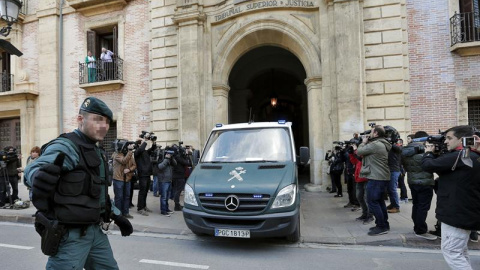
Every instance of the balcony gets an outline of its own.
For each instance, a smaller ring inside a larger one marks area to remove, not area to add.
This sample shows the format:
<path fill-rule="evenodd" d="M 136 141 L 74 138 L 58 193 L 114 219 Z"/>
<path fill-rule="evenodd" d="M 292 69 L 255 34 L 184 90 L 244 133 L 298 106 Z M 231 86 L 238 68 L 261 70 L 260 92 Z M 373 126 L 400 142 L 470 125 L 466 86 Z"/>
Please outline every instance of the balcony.
<path fill-rule="evenodd" d="M 101 60 L 97 60 L 92 62 L 85 63 L 79 62 L 79 81 L 80 87 L 91 93 L 96 92 L 108 91 L 113 90 L 117 90 L 121 88 L 124 84 L 123 77 L 123 61 L 120 57 L 116 57 L 110 62 L 105 62 Z"/>
<path fill-rule="evenodd" d="M 121 10 L 127 5 L 127 2 L 132 0 L 67 0 L 69 6 L 75 9 L 79 12 L 86 16 L 91 16 L 104 13 Z"/>
<path fill-rule="evenodd" d="M 17 83 L 17 89 L 14 89 L 14 75 L 4 72 L 0 74 L 0 81 L 1 79 L 0 88 L 0 102 L 8 102 L 20 100 L 33 100 L 38 96 L 38 92 L 34 91 L 33 88 L 34 88 L 32 83 L 24 82 Z"/>
<path fill-rule="evenodd" d="M 473 12 L 468 13 L 455 13 L 450 19 L 451 45 L 450 51 L 455 52 L 462 56 L 480 55 L 480 14 Z"/>

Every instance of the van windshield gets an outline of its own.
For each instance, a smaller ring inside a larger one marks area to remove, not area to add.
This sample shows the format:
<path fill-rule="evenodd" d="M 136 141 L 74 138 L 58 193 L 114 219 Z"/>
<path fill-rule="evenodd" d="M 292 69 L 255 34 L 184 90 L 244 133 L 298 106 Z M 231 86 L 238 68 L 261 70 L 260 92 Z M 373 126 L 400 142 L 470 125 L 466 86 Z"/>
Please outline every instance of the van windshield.
<path fill-rule="evenodd" d="M 201 162 L 279 162 L 292 160 L 291 142 L 288 129 L 282 128 L 257 128 L 253 129 L 221 130 L 212 133 L 206 146 Z"/>

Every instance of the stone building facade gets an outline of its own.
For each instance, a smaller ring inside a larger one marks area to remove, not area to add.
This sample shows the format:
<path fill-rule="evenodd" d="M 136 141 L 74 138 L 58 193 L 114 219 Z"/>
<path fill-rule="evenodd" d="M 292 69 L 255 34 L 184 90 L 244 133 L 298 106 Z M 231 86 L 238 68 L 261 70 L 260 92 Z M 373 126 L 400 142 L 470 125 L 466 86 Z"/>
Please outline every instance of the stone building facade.
<path fill-rule="evenodd" d="M 161 145 L 176 143 L 180 140 L 201 149 L 215 123 L 288 120 L 293 122 L 294 134 L 297 146 L 309 146 L 311 155 L 310 180 L 315 186 L 327 182 L 324 156 L 334 140 L 349 140 L 354 132 L 366 130 L 369 122 L 394 126 L 403 136 L 419 129 L 431 130 L 441 126 L 467 122 L 468 98 L 480 90 L 473 76 L 478 73 L 478 56 L 469 56 L 468 61 L 449 50 L 448 17 L 454 4 L 446 1 L 375 0 L 90 0 L 66 0 L 64 6 L 60 7 L 61 0 L 29 0 L 27 11 L 8 38 L 25 54 L 20 58 L 12 57 L 12 72 L 15 76 L 14 90 L 0 93 L 0 119 L 19 119 L 21 153 L 27 153 L 32 146 L 43 144 L 59 134 L 75 129 L 75 112 L 85 97 L 93 95 L 105 100 L 114 112 L 116 137 L 133 139 L 143 130 L 155 131 Z M 85 56 L 90 49 L 98 59 L 100 46 L 112 46 L 120 60 L 122 76 L 101 81 L 85 79 Z M 433 7 L 439 11 L 427 15 L 440 23 L 428 24 L 416 15 Z M 438 120 L 434 111 L 439 105 L 445 105 L 449 113 L 444 120 Z M 427 106 L 423 105 L 426 95 L 436 91 L 437 84 L 444 88 Z M 435 37 L 439 42 L 425 50 L 425 43 L 434 35 L 422 31 L 436 32 L 436 28 L 442 29 Z M 441 49 L 441 61 L 431 57 Z M 453 98 L 448 104 L 443 101 L 446 97 Z M 428 72 L 441 77 L 432 77 Z"/>

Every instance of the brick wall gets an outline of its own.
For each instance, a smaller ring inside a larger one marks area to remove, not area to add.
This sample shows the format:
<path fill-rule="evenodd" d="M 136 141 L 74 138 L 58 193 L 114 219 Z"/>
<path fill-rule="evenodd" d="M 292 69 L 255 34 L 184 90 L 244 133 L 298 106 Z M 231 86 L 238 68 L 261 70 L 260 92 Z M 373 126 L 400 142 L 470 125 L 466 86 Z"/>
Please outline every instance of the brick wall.
<path fill-rule="evenodd" d="M 123 10 L 109 13 L 108 17 L 124 16 L 124 52 L 119 52 L 119 56 L 124 60 L 123 71 L 123 79 L 125 84 L 121 89 L 96 93 L 89 93 L 79 87 L 79 62 L 84 62 L 86 49 L 86 30 L 84 26 L 86 21 L 102 20 L 106 14 L 98 15 L 86 18 L 79 13 L 70 14 L 65 16 L 65 28 L 70 30 L 65 32 L 65 49 L 64 53 L 65 77 L 64 111 L 65 131 L 70 131 L 77 127 L 76 116 L 82 101 L 88 96 L 94 96 L 104 100 L 114 113 L 114 118 L 118 118 L 117 124 L 123 130 L 118 132 L 125 139 L 135 139 L 142 130 L 151 130 L 150 108 L 151 96 L 149 85 L 149 38 L 148 3 L 142 0 L 131 1 Z M 123 116 L 118 119 L 119 113 Z M 119 43 L 123 41 L 119 38 Z"/>
<path fill-rule="evenodd" d="M 456 83 L 461 83 L 462 79 L 455 76 L 455 71 L 458 67 L 460 73 L 463 73 L 463 65 L 457 66 L 455 58 L 458 58 L 450 52 L 449 12 L 447 0 L 440 1 L 428 0 L 421 1 L 407 0 L 409 57 L 410 61 L 410 95 L 411 105 L 412 131 L 424 130 L 435 135 L 439 129 L 444 130 L 457 124 L 457 102 L 455 96 Z M 464 59 L 458 59 L 459 64 Z"/>

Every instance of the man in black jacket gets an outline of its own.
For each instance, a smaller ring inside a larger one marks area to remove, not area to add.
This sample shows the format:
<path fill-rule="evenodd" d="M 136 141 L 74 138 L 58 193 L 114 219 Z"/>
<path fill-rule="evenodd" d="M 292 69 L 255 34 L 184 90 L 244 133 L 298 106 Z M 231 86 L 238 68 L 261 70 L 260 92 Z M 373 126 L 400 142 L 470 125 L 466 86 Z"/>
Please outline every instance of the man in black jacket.
<path fill-rule="evenodd" d="M 457 126 L 447 130 L 445 142 L 447 146 L 448 152 L 437 157 L 433 154 L 434 149 L 434 145 L 427 145 L 425 154 L 422 160 L 422 166 L 423 170 L 440 175 L 438 181 L 437 200 L 436 217 L 441 223 L 442 253 L 448 265 L 453 269 L 472 269 L 469 259 L 468 252 L 468 245 L 469 236 L 471 231 L 480 229 L 480 192 L 480 155 L 472 150 L 468 156 L 464 154 L 466 150 L 462 147 L 462 137 L 473 137 L 473 129 L 469 126 Z"/>
<path fill-rule="evenodd" d="M 424 171 L 421 166 L 423 155 L 425 151 L 424 143 L 420 142 L 412 142 L 402 149 L 402 162 L 405 169 L 408 174 L 408 182 L 411 192 L 413 201 L 412 212 L 412 218 L 414 225 L 414 231 L 416 236 L 432 241 L 438 239 L 435 235 L 428 233 L 428 226 L 426 222 L 427 216 L 430 209 L 433 196 L 434 178 L 432 173 Z M 416 138 L 428 137 L 427 133 L 423 131 L 417 131 L 414 136 Z"/>
<path fill-rule="evenodd" d="M 134 155 L 137 166 L 137 170 L 139 185 L 139 192 L 138 196 L 137 209 L 138 213 L 145 216 L 150 215 L 147 213 L 152 211 L 147 208 L 146 201 L 150 181 L 150 177 L 153 169 L 150 157 L 152 153 L 155 149 L 156 145 L 154 144 L 146 151 L 147 143 L 150 139 L 150 134 L 146 133 L 141 140 L 139 148 L 135 151 Z"/>
<path fill-rule="evenodd" d="M 390 200 L 390 204 L 387 208 L 389 213 L 396 213 L 400 212 L 399 198 L 397 190 L 398 186 L 398 179 L 401 173 L 401 155 L 402 151 L 401 147 L 393 143 L 391 149 L 388 154 L 388 164 L 390 171 L 390 178 L 389 185 L 387 190 Z"/>
<path fill-rule="evenodd" d="M 192 166 L 191 158 L 192 150 L 178 147 L 180 146 L 174 145 L 172 147 L 175 153 L 174 158 L 177 164 L 173 168 L 173 178 L 172 187 L 175 206 L 174 209 L 176 211 L 181 211 L 182 207 L 180 204 L 180 196 L 185 187 L 186 180 L 185 179 L 185 167 Z"/>
<path fill-rule="evenodd" d="M 19 199 L 18 194 L 18 175 L 21 170 L 21 161 L 19 157 L 16 153 L 16 149 L 12 146 L 4 147 L 5 154 L 6 152 L 5 168 L 0 168 L 0 207 L 4 205 L 9 199 L 7 196 L 7 190 L 9 184 L 12 191 L 10 195 L 12 203 Z"/>

